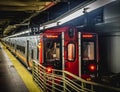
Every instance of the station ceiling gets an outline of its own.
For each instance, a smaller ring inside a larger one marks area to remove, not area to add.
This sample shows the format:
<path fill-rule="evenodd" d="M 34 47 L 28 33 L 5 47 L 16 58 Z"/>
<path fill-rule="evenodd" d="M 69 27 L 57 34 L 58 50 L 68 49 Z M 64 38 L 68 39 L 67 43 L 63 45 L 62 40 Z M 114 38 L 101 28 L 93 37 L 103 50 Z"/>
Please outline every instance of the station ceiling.
<path fill-rule="evenodd" d="M 0 3 L 0 36 L 3 36 L 8 34 L 12 31 L 10 30 L 13 30 L 17 27 L 15 26 L 27 25 L 28 21 L 33 17 L 37 15 L 38 13 L 48 9 L 49 8 L 53 6 L 59 2 L 60 1 L 54 0 L 55 1 L 51 0 L 1 0 Z"/>
<path fill-rule="evenodd" d="M 69 10 L 70 8 L 74 8 L 77 5 L 88 0 L 75 0 L 77 1 L 71 0 L 0 0 L 0 37 L 1 37 L 7 36 L 13 34 L 20 29 L 27 26 L 32 25 L 40 25 L 40 23 L 44 23 L 45 22 L 53 19 Z"/>

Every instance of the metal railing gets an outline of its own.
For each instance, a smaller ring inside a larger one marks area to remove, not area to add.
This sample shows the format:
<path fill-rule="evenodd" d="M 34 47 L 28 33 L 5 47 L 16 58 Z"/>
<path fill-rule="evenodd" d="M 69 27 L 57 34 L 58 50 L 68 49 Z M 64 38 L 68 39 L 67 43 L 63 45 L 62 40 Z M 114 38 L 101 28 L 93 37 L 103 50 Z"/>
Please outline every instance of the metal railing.
<path fill-rule="evenodd" d="M 45 67 L 33 60 L 33 66 L 32 71 L 33 79 L 39 86 L 43 91 L 44 92 L 103 92 L 101 91 L 108 92 L 120 92 L 120 89 L 118 88 L 111 87 L 109 86 L 96 83 L 89 81 L 84 80 L 77 76 L 66 71 L 59 70 L 53 69 L 51 73 L 47 73 L 46 71 L 46 67 Z"/>

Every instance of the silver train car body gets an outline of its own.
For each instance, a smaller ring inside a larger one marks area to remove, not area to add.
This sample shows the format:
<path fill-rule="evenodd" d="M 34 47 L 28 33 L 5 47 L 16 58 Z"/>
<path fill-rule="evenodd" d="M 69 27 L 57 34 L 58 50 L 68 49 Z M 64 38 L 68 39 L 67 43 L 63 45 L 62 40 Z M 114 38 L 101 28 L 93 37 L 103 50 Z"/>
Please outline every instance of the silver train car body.
<path fill-rule="evenodd" d="M 39 51 L 38 47 L 40 36 L 38 35 L 34 35 L 36 36 L 30 36 L 16 37 L 4 38 L 3 40 L 9 50 L 15 55 L 17 56 L 15 57 L 18 57 L 27 68 L 28 66 L 28 69 L 30 69 L 32 65 L 32 61 L 33 59 L 37 61 L 39 60 Z"/>

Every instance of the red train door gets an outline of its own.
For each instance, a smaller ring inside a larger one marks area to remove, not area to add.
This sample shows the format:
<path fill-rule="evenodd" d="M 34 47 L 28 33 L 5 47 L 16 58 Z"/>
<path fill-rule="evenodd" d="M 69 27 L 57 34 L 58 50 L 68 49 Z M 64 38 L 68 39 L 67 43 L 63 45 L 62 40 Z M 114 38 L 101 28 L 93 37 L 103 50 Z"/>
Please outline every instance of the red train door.
<path fill-rule="evenodd" d="M 62 67 L 63 65 L 63 70 L 65 70 L 74 74 L 78 76 L 79 74 L 79 72 L 78 67 L 79 69 L 78 60 L 78 39 L 77 32 L 76 28 L 70 27 L 72 28 L 69 28 L 66 32 L 62 32 L 62 63 L 63 61 L 62 65 L 63 63 Z"/>
<path fill-rule="evenodd" d="M 62 57 L 61 52 L 62 54 L 61 50 L 62 52 L 61 48 L 62 50 L 61 41 L 61 35 L 56 34 L 52 34 L 51 32 L 51 34 L 47 33 L 46 35 L 45 32 L 43 38 L 42 36 L 43 39 L 42 44 L 42 51 L 41 49 L 39 50 L 44 52 L 40 53 L 42 54 L 42 59 L 43 57 L 42 61 L 44 61 L 42 63 L 44 66 L 49 68 L 50 71 L 50 68 L 58 69 L 61 70 L 62 68 Z"/>

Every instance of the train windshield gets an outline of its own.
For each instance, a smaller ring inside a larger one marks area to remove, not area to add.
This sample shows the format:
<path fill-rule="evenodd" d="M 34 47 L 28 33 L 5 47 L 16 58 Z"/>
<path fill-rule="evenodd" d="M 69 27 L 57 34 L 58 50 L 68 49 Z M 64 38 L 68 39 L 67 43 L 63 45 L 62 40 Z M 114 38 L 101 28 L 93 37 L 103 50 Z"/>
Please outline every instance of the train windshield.
<path fill-rule="evenodd" d="M 82 60 L 95 60 L 96 58 L 96 35 L 94 34 L 91 34 L 87 35 L 82 35 L 82 49 L 81 47 L 82 53 Z"/>
<path fill-rule="evenodd" d="M 94 42 L 83 42 L 83 49 L 82 47 L 83 51 L 82 50 L 83 54 L 83 60 L 94 60 L 95 59 L 94 57 L 95 55 L 94 54 L 95 50 L 94 52 L 95 48 L 94 50 L 95 45 L 94 47 Z"/>
<path fill-rule="evenodd" d="M 50 39 L 46 38 L 46 40 L 44 42 L 44 60 L 47 61 L 60 61 L 60 40 L 58 38 L 54 39 Z"/>

